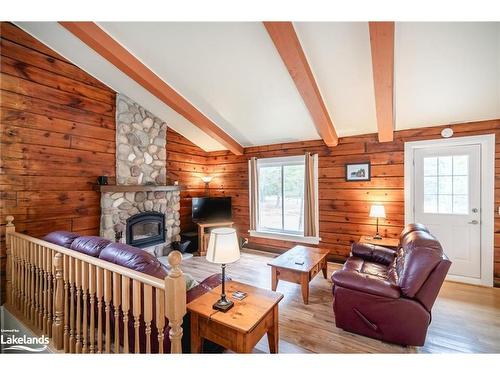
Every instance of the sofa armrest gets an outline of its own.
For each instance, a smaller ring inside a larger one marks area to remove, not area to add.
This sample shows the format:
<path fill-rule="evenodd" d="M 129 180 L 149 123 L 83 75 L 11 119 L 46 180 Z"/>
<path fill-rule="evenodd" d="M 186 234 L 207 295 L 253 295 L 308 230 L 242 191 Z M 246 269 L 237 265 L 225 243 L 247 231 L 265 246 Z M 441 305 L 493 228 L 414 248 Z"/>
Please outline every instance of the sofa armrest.
<path fill-rule="evenodd" d="M 332 280 L 335 286 L 339 286 L 345 288 L 362 292 L 376 295 L 389 298 L 396 299 L 400 297 L 400 288 L 396 285 L 384 280 L 373 278 L 358 272 L 345 270 L 338 270 L 332 274 Z"/>
<path fill-rule="evenodd" d="M 388 248 L 376 245 L 356 242 L 351 245 L 351 251 L 352 255 L 362 258 L 366 260 L 387 265 L 389 265 L 394 259 L 396 255 L 396 251 Z"/>

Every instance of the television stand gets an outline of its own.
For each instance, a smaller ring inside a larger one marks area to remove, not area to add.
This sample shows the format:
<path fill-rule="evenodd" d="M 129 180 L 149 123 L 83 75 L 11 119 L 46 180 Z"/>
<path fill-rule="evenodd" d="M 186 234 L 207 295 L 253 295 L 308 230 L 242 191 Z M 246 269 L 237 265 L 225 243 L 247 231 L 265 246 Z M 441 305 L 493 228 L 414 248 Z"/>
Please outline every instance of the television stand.
<path fill-rule="evenodd" d="M 198 227 L 198 254 L 201 256 L 205 256 L 206 254 L 209 238 L 210 233 L 209 232 L 210 228 L 225 227 L 232 227 L 234 223 L 233 221 L 207 221 L 205 222 L 201 221 L 196 223 Z"/>

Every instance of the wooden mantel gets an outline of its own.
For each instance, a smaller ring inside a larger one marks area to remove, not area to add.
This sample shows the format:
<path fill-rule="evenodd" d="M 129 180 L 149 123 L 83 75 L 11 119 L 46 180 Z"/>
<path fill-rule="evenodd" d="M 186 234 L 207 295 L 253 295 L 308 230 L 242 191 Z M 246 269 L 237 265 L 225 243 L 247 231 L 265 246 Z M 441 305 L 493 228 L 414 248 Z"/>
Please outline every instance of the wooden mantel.
<path fill-rule="evenodd" d="M 103 193 L 108 192 L 140 192 L 140 191 L 144 192 L 165 191 L 180 191 L 181 187 L 177 185 L 118 185 L 101 185 L 99 190 Z"/>

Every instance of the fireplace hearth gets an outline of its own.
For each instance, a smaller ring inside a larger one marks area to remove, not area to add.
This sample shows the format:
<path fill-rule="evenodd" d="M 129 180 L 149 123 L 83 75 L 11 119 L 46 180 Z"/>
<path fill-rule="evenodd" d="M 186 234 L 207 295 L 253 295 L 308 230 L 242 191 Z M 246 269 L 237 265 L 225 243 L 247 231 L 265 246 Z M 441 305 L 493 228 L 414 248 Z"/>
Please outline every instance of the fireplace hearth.
<path fill-rule="evenodd" d="M 126 222 L 126 242 L 130 245 L 142 248 L 160 244 L 165 242 L 165 215 L 158 212 L 142 212 L 130 217 Z"/>

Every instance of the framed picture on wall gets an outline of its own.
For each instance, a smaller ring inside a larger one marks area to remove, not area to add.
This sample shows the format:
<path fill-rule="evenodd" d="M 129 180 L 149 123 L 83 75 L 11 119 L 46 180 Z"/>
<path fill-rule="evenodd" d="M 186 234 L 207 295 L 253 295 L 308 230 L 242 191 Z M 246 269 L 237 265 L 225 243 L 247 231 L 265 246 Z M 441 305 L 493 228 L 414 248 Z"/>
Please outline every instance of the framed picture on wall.
<path fill-rule="evenodd" d="M 345 181 L 368 181 L 371 179 L 370 162 L 365 162 L 361 163 L 351 163 L 345 165 Z"/>

